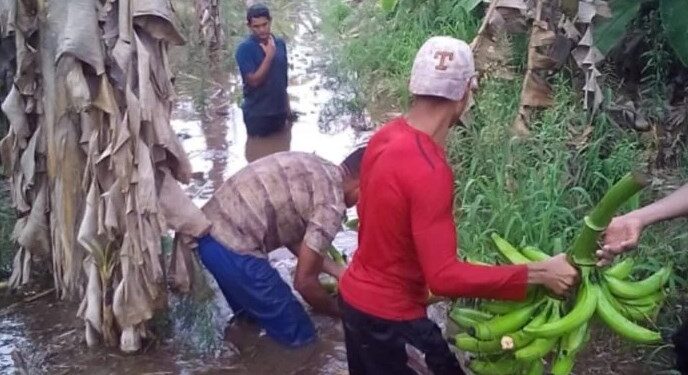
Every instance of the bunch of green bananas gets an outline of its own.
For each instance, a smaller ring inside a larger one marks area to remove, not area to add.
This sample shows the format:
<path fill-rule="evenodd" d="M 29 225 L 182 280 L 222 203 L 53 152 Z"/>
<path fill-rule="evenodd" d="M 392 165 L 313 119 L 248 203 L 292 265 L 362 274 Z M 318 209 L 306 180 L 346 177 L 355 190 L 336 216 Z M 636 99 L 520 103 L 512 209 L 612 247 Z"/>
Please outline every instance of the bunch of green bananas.
<path fill-rule="evenodd" d="M 628 281 L 634 265 L 633 258 L 627 258 L 602 271 L 588 266 L 581 269 L 581 283 L 572 304 L 550 296 L 540 288 L 532 288 L 527 299 L 522 302 L 484 300 L 477 309 L 455 305 L 450 312 L 450 318 L 467 332 L 457 334 L 451 341 L 458 349 L 479 355 L 469 366 L 477 374 L 544 374 L 543 358 L 557 349 L 550 372 L 555 375 L 569 374 L 573 368 L 575 357 L 589 337 L 589 321 L 595 314 L 615 332 L 630 341 L 649 344 L 661 342 L 661 335 L 638 324 L 642 322 L 653 322 L 665 298 L 663 287 L 668 280 L 671 272 L 670 267 L 664 267 L 642 281 Z M 498 235 L 493 233 L 492 237 L 501 253 L 514 264 L 520 264 L 547 259 L 549 255 L 531 246 L 518 250 Z"/>
<path fill-rule="evenodd" d="M 663 267 L 647 278 L 639 281 L 629 280 L 634 268 L 634 259 L 630 257 L 618 261 L 610 267 L 602 268 L 595 267 L 594 256 L 598 237 L 619 205 L 646 185 L 638 182 L 637 176 L 628 175 L 608 192 L 590 216 L 585 218 L 585 225 L 569 254 L 569 259 L 580 269 L 581 281 L 572 298 L 566 301 L 551 296 L 541 287 L 530 287 L 526 300 L 521 302 L 488 300 L 480 301 L 476 308 L 463 307 L 456 304 L 448 316 L 465 331 L 448 340 L 459 349 L 476 355 L 469 365 L 473 372 L 479 375 L 524 374 L 542 374 L 546 371 L 544 359 L 552 352 L 550 373 L 554 375 L 570 374 L 574 366 L 575 357 L 589 339 L 589 320 L 595 315 L 620 336 L 632 342 L 647 344 L 660 343 L 662 339 L 660 333 L 644 327 L 639 323 L 653 324 L 666 296 L 663 290 L 671 275 L 671 266 Z M 503 256 L 513 264 L 521 264 L 548 259 L 549 255 L 532 246 L 518 249 L 494 232 L 492 239 Z"/>

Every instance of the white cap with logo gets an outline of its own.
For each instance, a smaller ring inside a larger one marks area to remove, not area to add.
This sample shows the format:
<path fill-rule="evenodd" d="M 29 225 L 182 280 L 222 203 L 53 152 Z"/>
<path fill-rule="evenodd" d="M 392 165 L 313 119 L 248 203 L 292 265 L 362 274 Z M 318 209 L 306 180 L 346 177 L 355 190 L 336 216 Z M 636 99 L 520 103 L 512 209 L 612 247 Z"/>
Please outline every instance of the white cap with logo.
<path fill-rule="evenodd" d="M 416 55 L 412 69 L 409 87 L 411 93 L 415 95 L 421 95 L 441 97 L 455 101 L 462 99 L 470 85 L 474 87 L 478 84 L 474 78 L 476 75 L 473 54 L 468 44 L 458 39 L 446 36 L 436 36 L 428 39 L 421 47 Z"/>

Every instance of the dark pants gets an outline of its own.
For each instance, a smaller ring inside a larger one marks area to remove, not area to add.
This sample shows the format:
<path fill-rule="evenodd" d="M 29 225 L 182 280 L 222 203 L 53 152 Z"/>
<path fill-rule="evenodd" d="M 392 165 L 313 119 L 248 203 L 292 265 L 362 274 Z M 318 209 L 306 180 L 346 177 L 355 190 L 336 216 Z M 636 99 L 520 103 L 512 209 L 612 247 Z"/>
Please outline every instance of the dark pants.
<path fill-rule="evenodd" d="M 676 356 L 676 366 L 682 375 L 688 375 L 688 320 L 674 333 L 672 339 Z"/>
<path fill-rule="evenodd" d="M 267 259 L 237 253 L 233 250 L 227 249 L 209 235 L 198 239 L 198 251 L 201 261 L 216 280 L 229 305 L 235 314 L 245 314 L 259 323 L 270 337 L 280 343 L 288 346 L 297 347 L 312 343 L 316 338 L 316 331 L 310 318 L 301 304 L 292 293 L 291 289 L 269 263 Z"/>
<path fill-rule="evenodd" d="M 375 317 L 360 311 L 349 305 L 340 297 L 340 303 L 343 321 L 349 371 L 350 375 L 382 375 L 386 374 L 403 375 L 427 374 L 442 375 L 464 375 L 455 355 L 451 352 L 438 327 L 435 323 L 426 318 L 407 321 L 391 321 Z"/>
<path fill-rule="evenodd" d="M 252 116 L 244 117 L 244 122 L 246 126 L 248 137 L 266 137 L 279 132 L 283 130 L 287 122 L 287 113 L 268 116 Z"/>

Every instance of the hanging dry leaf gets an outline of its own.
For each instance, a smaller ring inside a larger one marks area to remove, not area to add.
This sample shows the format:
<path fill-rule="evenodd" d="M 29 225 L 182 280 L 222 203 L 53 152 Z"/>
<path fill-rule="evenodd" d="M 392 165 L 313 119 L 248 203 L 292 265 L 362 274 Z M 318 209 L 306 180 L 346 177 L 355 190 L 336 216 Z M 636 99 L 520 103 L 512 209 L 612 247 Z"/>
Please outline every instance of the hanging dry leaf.
<path fill-rule="evenodd" d="M 572 21 L 568 17 L 563 17 L 559 25 L 559 28 L 564 31 L 565 36 L 569 39 L 574 41 L 578 41 L 581 37 L 580 33 Z"/>
<path fill-rule="evenodd" d="M 536 74 L 527 74 L 524 80 L 524 88 L 522 94 L 522 98 L 521 105 L 531 107 L 548 107 L 553 105 L 552 89 L 548 83 Z"/>
<path fill-rule="evenodd" d="M 530 132 L 527 125 L 527 115 L 524 113 L 519 111 L 513 124 L 512 123 L 511 131 L 514 136 L 519 137 L 526 137 L 530 135 Z"/>
<path fill-rule="evenodd" d="M 516 9 L 524 11 L 528 9 L 528 7 L 525 2 L 526 1 L 520 0 L 498 0 L 498 4 L 497 7 L 500 8 L 509 8 Z"/>
<path fill-rule="evenodd" d="M 588 24 L 592 22 L 592 20 L 596 14 L 596 9 L 595 4 L 587 1 L 580 1 L 578 11 L 578 22 Z"/>
<path fill-rule="evenodd" d="M 531 39 L 529 44 L 529 48 L 538 47 L 548 46 L 554 43 L 556 36 L 552 30 L 548 30 L 546 23 L 539 22 L 537 25 L 534 22 L 534 31 L 531 36 Z"/>
<path fill-rule="evenodd" d="M 553 69 L 557 66 L 558 62 L 548 56 L 535 52 L 529 55 L 529 61 L 528 65 L 537 70 L 549 70 Z"/>
<path fill-rule="evenodd" d="M 597 47 L 592 46 L 589 50 L 586 56 L 583 60 L 582 64 L 585 65 L 589 65 L 594 66 L 604 60 L 604 55 L 597 48 Z"/>
<path fill-rule="evenodd" d="M 592 27 L 588 27 L 583 37 L 578 44 L 581 46 L 591 47 L 593 44 L 593 42 Z"/>
<path fill-rule="evenodd" d="M 597 0 L 594 2 L 596 15 L 598 15 L 605 18 L 612 18 L 612 12 L 607 1 Z"/>

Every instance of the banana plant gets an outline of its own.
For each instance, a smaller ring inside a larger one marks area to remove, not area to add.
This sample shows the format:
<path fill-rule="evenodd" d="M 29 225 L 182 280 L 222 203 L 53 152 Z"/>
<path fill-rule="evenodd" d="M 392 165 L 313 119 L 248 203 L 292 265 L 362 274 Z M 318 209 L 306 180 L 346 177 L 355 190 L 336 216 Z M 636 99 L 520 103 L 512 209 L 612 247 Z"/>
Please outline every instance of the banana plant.
<path fill-rule="evenodd" d="M 643 1 L 629 0 L 611 0 L 610 5 L 612 12 L 612 17 L 596 24 L 593 33 L 596 47 L 605 55 L 619 43 L 626 33 L 628 24 L 637 17 L 643 5 L 656 2 L 658 7 L 663 30 L 670 46 L 684 66 L 688 66 L 688 25 L 685 21 L 688 16 L 688 8 L 684 0 L 647 0 Z"/>

